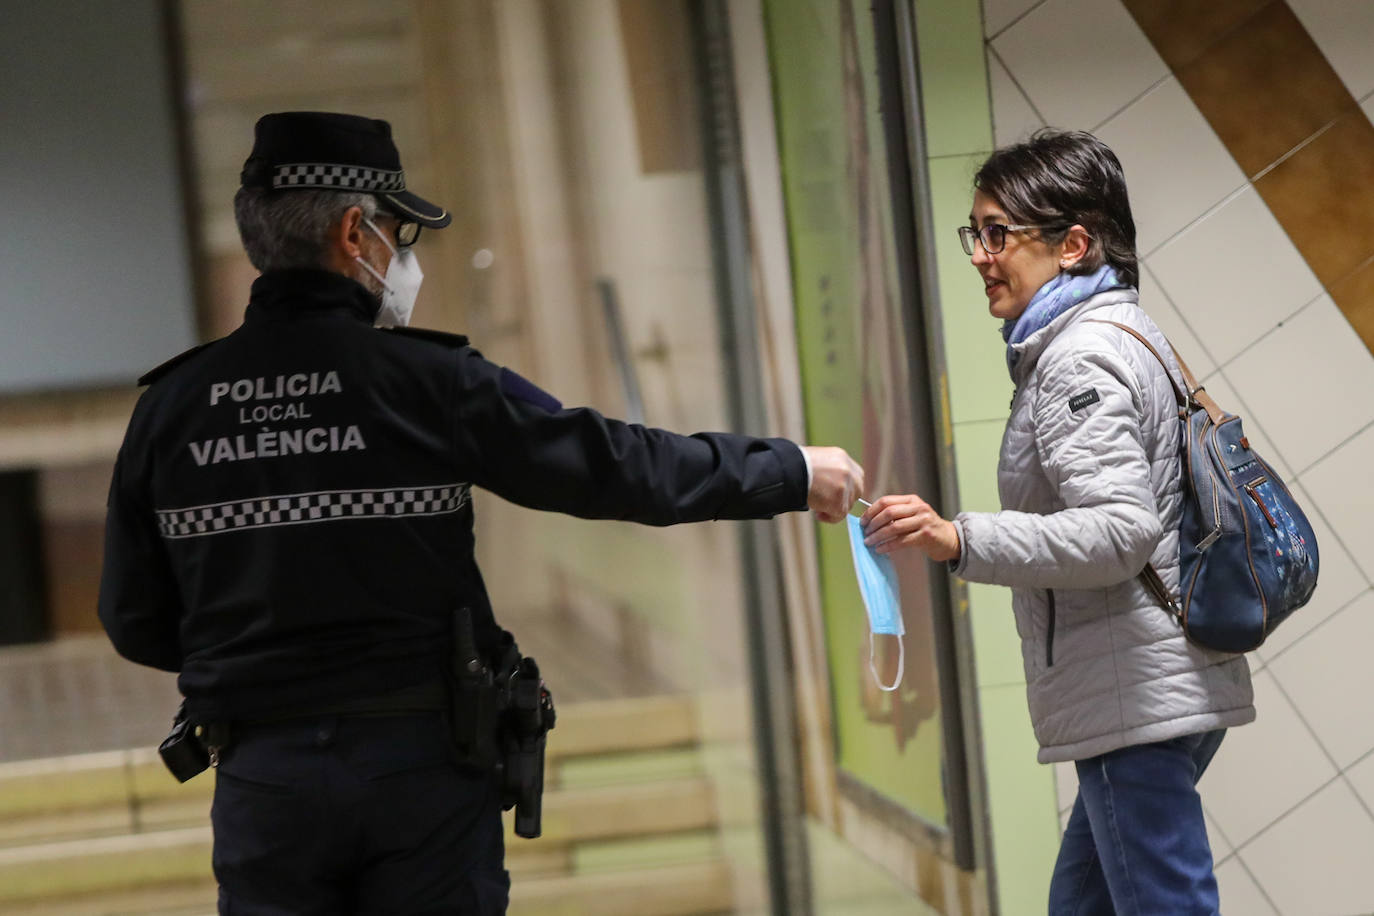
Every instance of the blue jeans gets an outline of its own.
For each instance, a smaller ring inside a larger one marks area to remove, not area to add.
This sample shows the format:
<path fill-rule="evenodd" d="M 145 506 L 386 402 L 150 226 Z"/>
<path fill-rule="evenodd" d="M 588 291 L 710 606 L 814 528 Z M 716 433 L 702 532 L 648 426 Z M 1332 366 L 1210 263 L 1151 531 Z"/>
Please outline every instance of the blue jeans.
<path fill-rule="evenodd" d="M 1128 747 L 1076 762 L 1079 790 L 1060 848 L 1049 892 L 1049 913 L 1053 916 L 1145 916 L 1219 913 L 1219 901 L 1201 803 L 1195 786 L 1223 739 L 1225 728 L 1157 743 Z"/>

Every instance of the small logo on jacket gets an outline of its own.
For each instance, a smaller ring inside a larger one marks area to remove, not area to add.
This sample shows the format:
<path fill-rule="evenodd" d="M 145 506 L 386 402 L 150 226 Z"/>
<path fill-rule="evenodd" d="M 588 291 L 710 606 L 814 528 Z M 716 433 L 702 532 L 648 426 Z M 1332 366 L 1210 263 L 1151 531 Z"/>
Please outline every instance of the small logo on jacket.
<path fill-rule="evenodd" d="M 1095 389 L 1089 389 L 1070 398 L 1068 404 L 1071 412 L 1075 412 L 1087 406 L 1100 401 L 1099 395 Z"/>

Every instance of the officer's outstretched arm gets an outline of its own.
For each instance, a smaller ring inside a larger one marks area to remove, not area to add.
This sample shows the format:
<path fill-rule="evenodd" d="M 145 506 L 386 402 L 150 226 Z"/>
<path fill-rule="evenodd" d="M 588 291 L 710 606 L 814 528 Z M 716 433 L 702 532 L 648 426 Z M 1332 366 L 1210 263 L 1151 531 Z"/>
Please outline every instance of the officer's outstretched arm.
<path fill-rule="evenodd" d="M 715 519 L 769 518 L 780 512 L 807 509 L 809 495 L 806 462 L 799 447 L 788 440 L 759 438 L 724 433 L 699 433 L 690 437 L 611 419 L 589 408 L 564 409 L 556 400 L 521 377 L 467 350 L 461 356 L 455 439 L 472 482 L 521 505 L 591 518 L 613 518 L 658 525 Z"/>

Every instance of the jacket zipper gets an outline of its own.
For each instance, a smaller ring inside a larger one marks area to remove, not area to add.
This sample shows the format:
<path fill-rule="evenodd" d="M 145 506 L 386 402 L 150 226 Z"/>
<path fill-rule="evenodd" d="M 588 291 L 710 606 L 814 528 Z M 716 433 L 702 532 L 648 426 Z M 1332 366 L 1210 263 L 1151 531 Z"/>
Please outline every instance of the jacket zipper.
<path fill-rule="evenodd" d="M 1051 589 L 1047 590 L 1048 602 L 1048 620 L 1046 646 L 1046 653 L 1047 667 L 1052 667 L 1054 663 L 1053 658 L 1053 648 L 1056 620 L 1056 612 L 1054 591 Z"/>

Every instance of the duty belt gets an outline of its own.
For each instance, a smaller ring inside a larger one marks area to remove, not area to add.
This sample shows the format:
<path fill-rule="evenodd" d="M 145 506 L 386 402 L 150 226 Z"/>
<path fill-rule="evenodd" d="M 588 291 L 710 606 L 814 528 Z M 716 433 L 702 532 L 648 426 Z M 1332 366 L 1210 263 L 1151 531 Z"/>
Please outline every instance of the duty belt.
<path fill-rule="evenodd" d="M 362 716 L 393 715 L 417 712 L 443 711 L 449 708 L 448 690 L 443 680 L 433 680 L 388 693 L 344 700 L 318 702 L 269 714 L 235 718 L 235 724 L 261 724 L 327 716 Z"/>
<path fill-rule="evenodd" d="M 387 716 L 448 711 L 450 703 L 446 685 L 441 680 L 433 680 L 384 694 L 343 700 L 316 703 L 263 715 L 236 718 L 230 721 L 215 721 L 196 724 L 195 735 L 208 754 L 208 762 L 211 767 L 217 766 L 221 755 L 234 741 L 235 733 L 246 727 L 287 722 L 303 719 L 325 717 L 356 717 Z"/>

